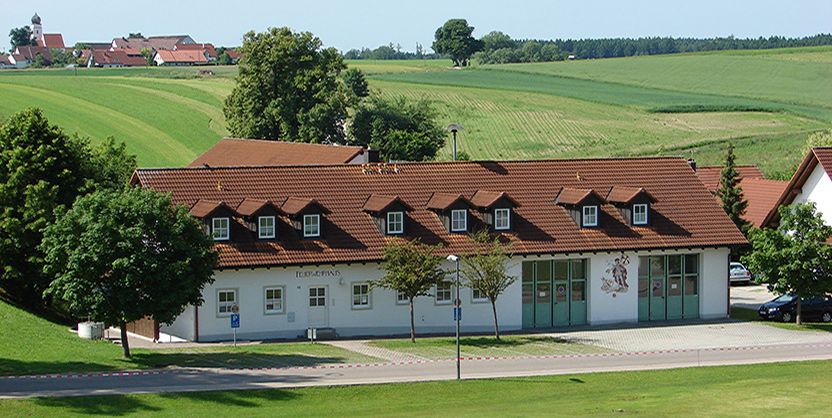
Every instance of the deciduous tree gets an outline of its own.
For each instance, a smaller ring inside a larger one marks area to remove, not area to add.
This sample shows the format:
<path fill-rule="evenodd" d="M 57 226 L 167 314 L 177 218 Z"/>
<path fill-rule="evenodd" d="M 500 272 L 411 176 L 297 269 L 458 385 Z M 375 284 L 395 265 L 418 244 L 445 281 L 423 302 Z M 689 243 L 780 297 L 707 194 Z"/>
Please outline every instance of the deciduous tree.
<path fill-rule="evenodd" d="M 481 231 L 473 236 L 478 248 L 476 253 L 462 257 L 464 264 L 460 271 L 466 286 L 479 293 L 481 297 L 489 300 L 492 306 L 494 325 L 495 339 L 500 340 L 496 303 L 498 297 L 518 278 L 508 274 L 509 264 L 511 260 L 511 244 L 502 244 L 498 237 L 492 240 L 487 231 Z"/>
<path fill-rule="evenodd" d="M 309 142 L 341 142 L 345 137 L 343 126 L 346 118 L 349 95 L 347 87 L 336 78 L 346 66 L 335 48 L 323 48 L 320 40 L 308 32 L 296 33 L 287 28 L 273 28 L 264 33 L 247 32 L 243 45 L 239 50 L 243 55 L 239 63 L 235 87 L 226 100 L 224 110 L 229 129 L 234 136 L 249 138 Z"/>
<path fill-rule="evenodd" d="M 369 88 L 364 73 L 359 69 L 352 68 L 345 71 L 343 75 L 344 82 L 357 98 L 363 98 L 369 96 Z"/>
<path fill-rule="evenodd" d="M 186 207 L 173 205 L 169 196 L 148 189 L 124 187 L 118 190 L 104 190 L 81 197 L 45 231 L 43 247 L 46 252 L 46 272 L 56 277 L 47 291 L 67 301 L 73 314 L 120 327 L 124 357 L 131 357 L 125 324 L 147 317 L 162 323 L 171 323 L 189 305 L 201 305 L 203 287 L 213 281 L 212 275 L 218 259 L 211 239 L 205 234 L 197 220 L 189 215 Z"/>
<path fill-rule="evenodd" d="M 436 30 L 435 35 L 435 40 L 432 45 L 432 49 L 438 53 L 450 55 L 453 61 L 455 66 L 462 67 L 467 66 L 470 58 L 473 54 L 481 49 L 482 42 L 474 38 L 472 35 L 475 27 L 469 26 L 465 19 L 452 19 L 447 21 L 444 25 Z"/>
<path fill-rule="evenodd" d="M 386 271 L 382 278 L 370 282 L 372 287 L 389 289 L 402 294 L 409 301 L 410 313 L 410 329 L 411 341 L 415 342 L 414 299 L 421 296 L 430 296 L 431 288 L 444 279 L 447 274 L 440 266 L 444 258 L 433 253 L 443 246 L 439 244 L 433 246 L 421 243 L 419 239 L 411 241 L 395 239 L 384 248 L 384 257 L 385 263 L 379 268 Z"/>
<path fill-rule="evenodd" d="M 800 299 L 832 292 L 832 246 L 825 244 L 832 234 L 832 227 L 825 224 L 820 214 L 816 212 L 814 203 L 792 205 L 779 208 L 780 224 L 777 229 L 752 229 L 749 238 L 753 248 L 752 252 L 743 258 L 744 263 L 750 270 L 759 273 L 758 280 L 768 285 L 768 289 L 778 294 L 792 293 L 798 297 L 796 324 L 801 324 L 801 304 Z"/>
<path fill-rule="evenodd" d="M 145 58 L 147 67 L 156 65 L 155 64 L 154 57 L 155 53 L 152 49 L 148 48 L 142 48 L 140 51 L 141 56 Z"/>
<path fill-rule="evenodd" d="M 422 161 L 433 159 L 438 151 L 445 145 L 446 134 L 437 123 L 435 114 L 428 101 L 423 99 L 411 101 L 403 97 L 388 98 L 373 95 L 359 106 L 354 115 L 348 128 L 351 143 L 380 150 L 381 159 L 388 160 Z"/>
<path fill-rule="evenodd" d="M 32 38 L 32 34 L 31 29 L 27 26 L 23 26 L 23 27 L 11 29 L 9 33 L 11 47 L 12 51 L 19 46 L 25 46 L 36 45 L 36 41 Z"/>

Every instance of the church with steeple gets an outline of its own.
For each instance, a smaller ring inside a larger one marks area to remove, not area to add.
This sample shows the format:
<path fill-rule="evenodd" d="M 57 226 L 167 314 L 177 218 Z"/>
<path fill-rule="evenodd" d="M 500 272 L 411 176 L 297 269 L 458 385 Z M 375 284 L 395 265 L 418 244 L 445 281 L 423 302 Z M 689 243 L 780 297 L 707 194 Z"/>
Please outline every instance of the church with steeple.
<path fill-rule="evenodd" d="M 36 12 L 31 20 L 31 24 L 30 29 L 32 33 L 32 37 L 36 42 L 38 46 L 49 48 L 58 48 L 65 49 L 64 41 L 61 34 L 44 34 L 43 32 L 42 19 Z"/>

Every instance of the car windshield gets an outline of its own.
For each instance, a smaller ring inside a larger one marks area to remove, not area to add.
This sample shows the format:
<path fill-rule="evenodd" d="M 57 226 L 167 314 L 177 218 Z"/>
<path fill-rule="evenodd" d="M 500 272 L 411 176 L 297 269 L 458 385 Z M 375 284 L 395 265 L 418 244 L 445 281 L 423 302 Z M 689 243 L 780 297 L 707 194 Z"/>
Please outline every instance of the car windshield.
<path fill-rule="evenodd" d="M 791 302 L 791 301 L 795 299 L 795 296 L 790 294 L 784 294 L 775 299 L 774 302 L 785 303 Z"/>

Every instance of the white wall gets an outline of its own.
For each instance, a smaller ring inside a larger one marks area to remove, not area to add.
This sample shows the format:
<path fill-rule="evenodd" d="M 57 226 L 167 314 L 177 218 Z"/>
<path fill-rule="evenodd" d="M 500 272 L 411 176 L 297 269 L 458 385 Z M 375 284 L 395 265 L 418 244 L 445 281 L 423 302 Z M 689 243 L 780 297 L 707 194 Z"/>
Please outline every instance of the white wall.
<path fill-rule="evenodd" d="M 805 183 L 800 194 L 795 197 L 793 203 L 805 203 L 809 201 L 815 202 L 818 212 L 822 213 L 823 219 L 827 225 L 832 225 L 832 181 L 821 165 L 818 164 Z"/>
<path fill-rule="evenodd" d="M 728 308 L 729 304 L 729 258 L 730 250 L 726 249 L 709 249 L 700 252 L 700 291 L 699 295 L 700 313 L 700 318 L 704 319 L 727 318 L 729 314 Z"/>
<path fill-rule="evenodd" d="M 587 319 L 589 324 L 594 325 L 613 323 L 632 322 L 638 322 L 638 258 L 639 254 L 635 253 L 603 253 L 593 256 L 590 260 L 588 290 L 588 305 Z M 612 279 L 611 269 L 616 258 L 620 260 L 626 258 L 630 261 L 624 266 L 627 272 L 627 290 L 609 291 L 602 289 L 602 279 Z"/>

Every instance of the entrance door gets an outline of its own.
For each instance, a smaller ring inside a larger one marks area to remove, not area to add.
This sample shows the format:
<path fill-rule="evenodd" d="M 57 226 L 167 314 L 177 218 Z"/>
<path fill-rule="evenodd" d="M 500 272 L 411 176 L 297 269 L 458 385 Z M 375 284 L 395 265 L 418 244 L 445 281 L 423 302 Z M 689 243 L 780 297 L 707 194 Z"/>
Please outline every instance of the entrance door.
<path fill-rule="evenodd" d="M 538 328 L 552 327 L 552 305 L 551 262 L 547 261 L 536 261 L 535 276 L 535 322 L 534 326 Z"/>
<path fill-rule="evenodd" d="M 554 326 L 564 326 L 584 324 L 587 322 L 587 290 L 586 283 L 587 279 L 586 260 L 567 260 L 526 262 L 522 263 L 523 323 L 523 328 L 546 328 Z"/>
<path fill-rule="evenodd" d="M 554 309 L 554 313 L 553 317 L 555 326 L 568 326 L 570 317 L 569 298 L 569 261 L 554 261 L 555 299 Z"/>
<path fill-rule="evenodd" d="M 570 281 L 571 291 L 569 296 L 570 316 L 570 325 L 582 325 L 587 323 L 586 280 L 586 260 L 573 260 L 571 264 L 572 267 Z"/>
<path fill-rule="evenodd" d="M 681 319 L 683 310 L 682 290 L 683 286 L 682 277 L 682 255 L 669 255 L 667 258 L 667 265 L 666 314 L 666 319 Z"/>
<path fill-rule="evenodd" d="M 529 261 L 522 263 L 522 328 L 533 328 L 535 323 L 534 318 L 535 305 L 534 266 L 534 262 Z"/>
<path fill-rule="evenodd" d="M 327 294 L 327 286 L 310 286 L 309 289 L 308 308 L 309 326 L 317 328 L 328 327 L 328 317 Z"/>
<path fill-rule="evenodd" d="M 665 259 L 662 255 L 658 257 L 650 257 L 650 301 L 649 305 L 650 311 L 650 320 L 662 320 L 666 319 L 666 306 L 665 293 L 666 289 L 665 270 Z"/>

